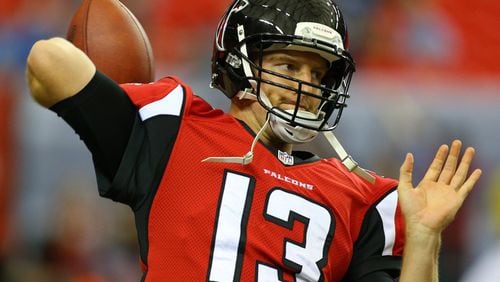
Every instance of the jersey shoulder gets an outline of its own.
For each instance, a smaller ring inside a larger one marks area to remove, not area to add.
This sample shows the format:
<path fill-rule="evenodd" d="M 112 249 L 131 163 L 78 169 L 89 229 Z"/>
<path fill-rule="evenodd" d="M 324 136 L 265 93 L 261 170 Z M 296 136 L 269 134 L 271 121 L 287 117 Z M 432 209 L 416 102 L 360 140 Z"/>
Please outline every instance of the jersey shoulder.
<path fill-rule="evenodd" d="M 180 105 L 184 116 L 207 116 L 212 118 L 218 116 L 223 115 L 223 111 L 218 109 L 214 109 L 211 105 L 202 98 L 196 95 L 190 86 L 177 77 L 173 76 L 167 76 L 155 82 L 145 84 L 139 83 L 129 83 L 120 85 L 136 107 L 139 109 L 146 107 L 151 107 L 151 105 L 164 103 Z"/>
<path fill-rule="evenodd" d="M 346 176 L 345 180 L 353 184 L 359 193 L 361 193 L 367 200 L 372 201 L 376 201 L 381 197 L 394 190 L 394 188 L 398 186 L 398 181 L 394 179 L 384 177 L 372 171 L 368 171 L 375 179 L 374 184 L 367 181 L 353 172 L 350 172 L 342 163 L 339 159 L 335 158 L 331 158 L 326 160 L 331 163 L 335 167 L 342 173 Z"/>

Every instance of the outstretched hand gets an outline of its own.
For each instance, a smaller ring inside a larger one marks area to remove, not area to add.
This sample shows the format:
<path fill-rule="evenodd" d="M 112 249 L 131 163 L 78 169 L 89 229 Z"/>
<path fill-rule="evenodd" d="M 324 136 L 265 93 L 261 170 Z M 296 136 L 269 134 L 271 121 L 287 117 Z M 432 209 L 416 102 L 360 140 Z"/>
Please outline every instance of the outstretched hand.
<path fill-rule="evenodd" d="M 401 208 L 405 219 L 407 231 L 427 232 L 437 234 L 443 231 L 453 220 L 457 212 L 481 175 L 481 170 L 476 169 L 468 177 L 468 171 L 475 153 L 475 150 L 471 147 L 466 149 L 460 162 L 461 141 L 457 140 L 452 142 L 450 149 L 447 145 L 442 145 L 438 150 L 435 157 L 423 178 L 415 188 L 412 183 L 412 175 L 414 163 L 414 159 L 412 154 L 408 153 L 400 169 L 398 193 Z"/>

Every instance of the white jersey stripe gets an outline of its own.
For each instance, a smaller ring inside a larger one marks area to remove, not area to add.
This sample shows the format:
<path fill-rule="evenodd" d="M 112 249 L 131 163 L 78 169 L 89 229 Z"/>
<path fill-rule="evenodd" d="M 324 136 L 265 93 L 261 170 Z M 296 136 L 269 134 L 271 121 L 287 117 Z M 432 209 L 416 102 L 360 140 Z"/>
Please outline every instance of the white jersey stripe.
<path fill-rule="evenodd" d="M 384 249 L 382 255 L 393 255 L 393 249 L 395 242 L 396 236 L 395 217 L 398 200 L 397 191 L 393 191 L 393 192 L 386 196 L 376 207 L 381 217 L 382 221 L 384 234 L 385 238 L 385 242 Z"/>
<path fill-rule="evenodd" d="M 142 120 L 144 121 L 152 117 L 160 115 L 169 115 L 180 116 L 182 108 L 184 96 L 182 87 L 183 86 L 179 85 L 163 98 L 160 100 L 153 102 L 142 107 L 139 111 Z"/>
<path fill-rule="evenodd" d="M 213 251 L 213 259 L 210 274 L 210 281 L 217 281 L 222 282 L 231 281 L 235 281 L 234 275 L 236 272 L 238 256 L 238 251 L 240 246 L 242 233 L 246 231 L 240 229 L 245 211 L 245 207 L 250 186 L 250 178 L 248 177 L 232 173 L 228 173 L 225 180 L 224 189 L 220 206 L 219 216 L 217 220 L 217 225 L 215 241 Z"/>

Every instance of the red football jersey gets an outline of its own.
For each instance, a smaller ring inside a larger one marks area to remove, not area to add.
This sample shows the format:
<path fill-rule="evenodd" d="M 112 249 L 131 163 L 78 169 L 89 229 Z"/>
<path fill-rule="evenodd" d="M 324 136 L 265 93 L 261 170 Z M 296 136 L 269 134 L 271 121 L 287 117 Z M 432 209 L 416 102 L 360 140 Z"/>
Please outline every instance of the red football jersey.
<path fill-rule="evenodd" d="M 241 157 L 249 151 L 255 136 L 243 123 L 222 111 L 214 109 L 202 99 L 194 95 L 191 89 L 176 78 L 169 77 L 152 84 L 127 84 L 122 86 L 138 110 L 139 115 L 121 165 L 112 183 L 103 194 L 131 205 L 135 212 L 146 281 L 329 281 L 354 280 L 369 271 L 398 269 L 403 245 L 403 222 L 397 203 L 396 181 L 377 176 L 374 184 L 370 184 L 349 171 L 336 159 L 302 158 L 279 151 L 260 142 L 255 146 L 253 161 L 247 165 L 224 163 L 202 162 L 206 157 Z"/>

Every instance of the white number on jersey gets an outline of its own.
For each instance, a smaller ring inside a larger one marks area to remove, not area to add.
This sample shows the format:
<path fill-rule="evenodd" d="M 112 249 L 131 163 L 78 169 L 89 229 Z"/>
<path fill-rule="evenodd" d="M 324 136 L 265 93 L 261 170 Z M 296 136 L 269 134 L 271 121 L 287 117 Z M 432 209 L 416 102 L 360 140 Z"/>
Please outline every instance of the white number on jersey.
<path fill-rule="evenodd" d="M 283 263 L 297 272 L 295 276 L 295 281 L 320 281 L 324 279 L 321 270 L 327 263 L 327 255 L 331 242 L 335 223 L 333 215 L 324 207 L 300 195 L 289 192 L 279 188 L 275 188 L 268 193 L 265 207 L 264 216 L 271 223 L 276 224 L 292 230 L 294 221 L 298 220 L 304 223 L 305 227 L 304 242 L 293 242 L 285 238 L 283 254 Z M 239 281 L 243 261 L 242 250 L 246 241 L 246 228 L 254 190 L 254 181 L 252 177 L 227 171 L 225 175 L 218 209 L 215 236 L 213 243 L 208 280 L 213 281 Z M 263 282 L 273 282 L 282 281 L 282 270 L 268 264 L 258 263 L 256 281 Z"/>

